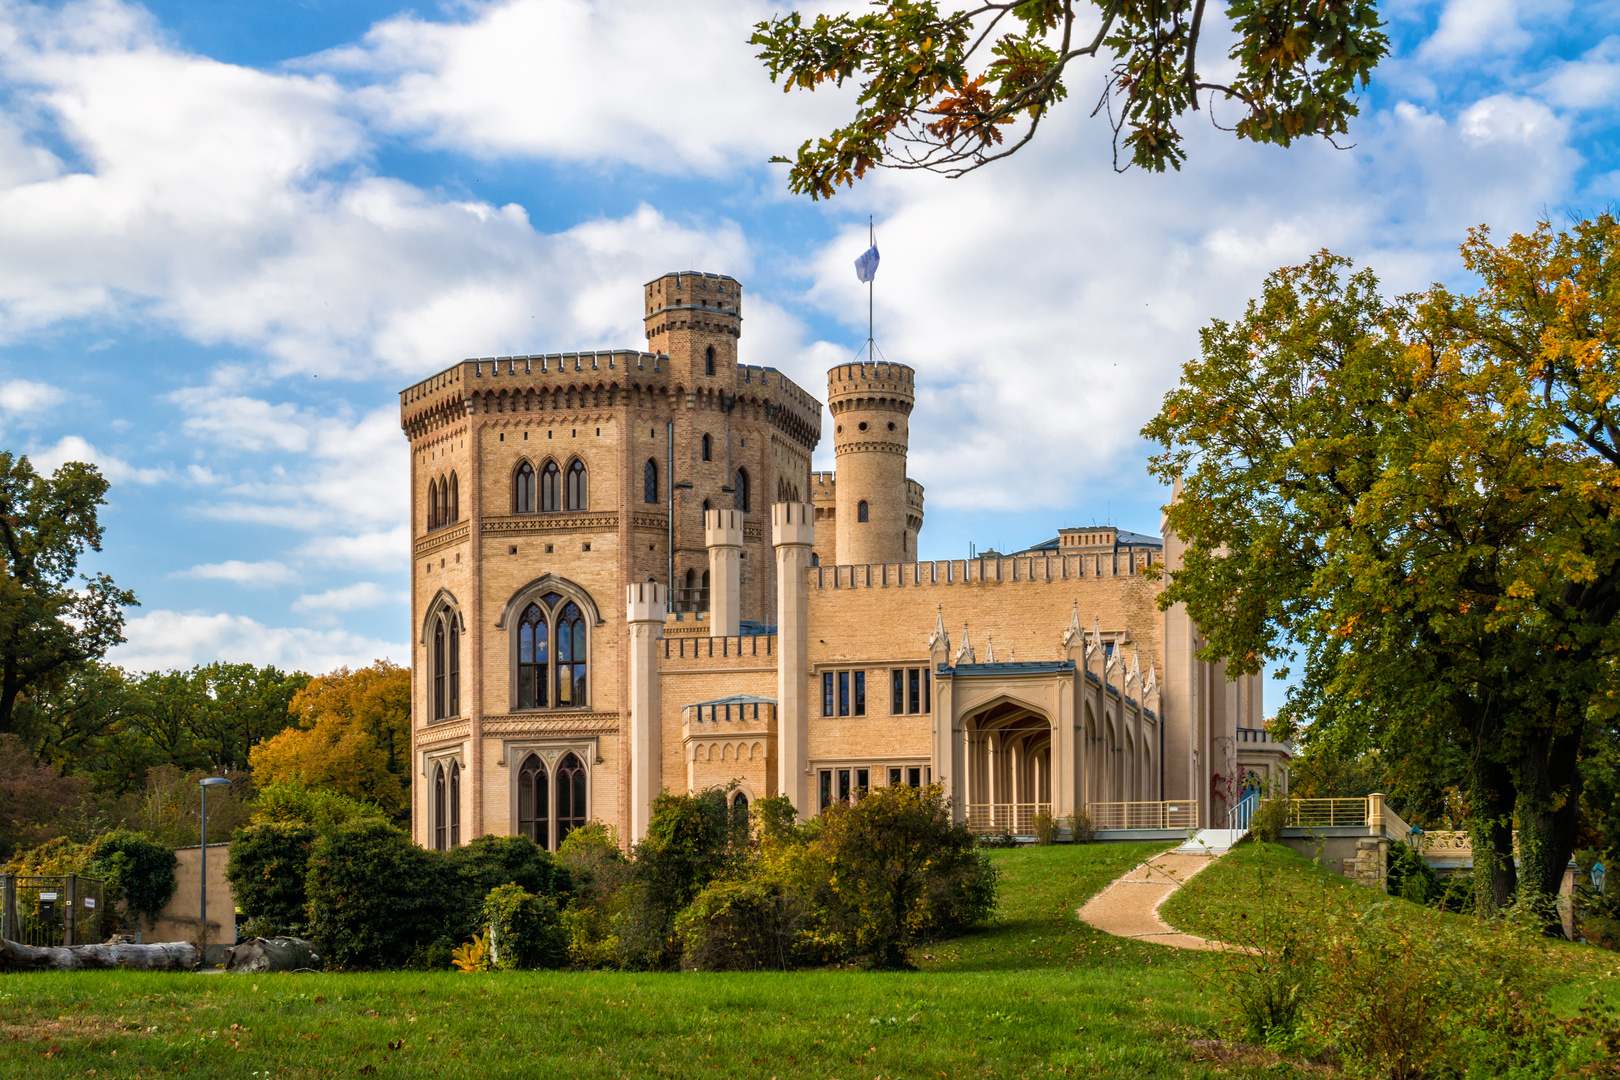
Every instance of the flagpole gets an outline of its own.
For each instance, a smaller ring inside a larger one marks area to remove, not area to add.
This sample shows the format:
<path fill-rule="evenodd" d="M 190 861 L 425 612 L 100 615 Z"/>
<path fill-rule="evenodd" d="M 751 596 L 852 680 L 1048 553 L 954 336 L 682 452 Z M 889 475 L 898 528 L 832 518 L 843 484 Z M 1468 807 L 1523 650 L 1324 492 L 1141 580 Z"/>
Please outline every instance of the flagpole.
<path fill-rule="evenodd" d="M 875 362 L 873 319 L 873 293 L 875 278 L 875 274 L 868 280 L 869 292 L 869 330 L 868 347 L 869 361 Z M 872 215 L 869 214 L 869 246 L 875 246 L 875 228 Z"/>

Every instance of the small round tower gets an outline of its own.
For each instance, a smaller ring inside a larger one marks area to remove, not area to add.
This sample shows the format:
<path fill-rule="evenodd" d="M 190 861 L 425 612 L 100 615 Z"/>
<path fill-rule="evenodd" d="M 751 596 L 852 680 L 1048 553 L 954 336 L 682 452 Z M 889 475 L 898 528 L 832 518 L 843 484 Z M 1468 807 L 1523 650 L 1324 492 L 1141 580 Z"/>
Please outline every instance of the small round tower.
<path fill-rule="evenodd" d="M 835 504 L 836 559 L 843 564 L 911 562 L 916 560 L 916 530 L 907 519 L 915 517 L 920 528 L 920 507 L 909 507 L 908 488 L 906 473 L 910 415 L 915 401 L 915 372 L 906 365 L 884 362 L 852 362 L 829 370 L 828 406 L 833 420 L 836 461 Z"/>

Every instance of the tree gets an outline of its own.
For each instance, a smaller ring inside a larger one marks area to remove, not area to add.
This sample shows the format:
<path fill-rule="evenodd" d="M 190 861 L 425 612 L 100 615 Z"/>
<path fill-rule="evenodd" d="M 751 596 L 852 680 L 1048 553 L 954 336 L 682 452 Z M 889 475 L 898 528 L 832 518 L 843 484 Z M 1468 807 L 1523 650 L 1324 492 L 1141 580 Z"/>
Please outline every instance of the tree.
<path fill-rule="evenodd" d="M 409 767 L 410 671 L 382 659 L 369 667 L 351 671 L 346 668 L 315 678 L 295 694 L 289 707 L 298 724 L 260 743 L 249 752 L 256 784 L 262 786 L 281 781 L 337 791 L 354 798 L 370 800 L 393 814 L 408 805 Z"/>
<path fill-rule="evenodd" d="M 12 732 L 18 700 L 64 678 L 76 668 L 100 659 L 111 646 L 123 641 L 124 608 L 137 604 L 133 592 L 118 588 L 106 572 L 76 578 L 79 560 L 86 550 L 101 551 L 103 531 L 97 514 L 109 485 L 92 464 L 68 461 L 47 478 L 37 473 L 27 458 L 0 450 L 0 540 L 4 546 L 5 567 L 0 579 L 0 733 Z"/>
<path fill-rule="evenodd" d="M 1577 762 L 1597 723 L 1611 722 L 1617 614 L 1620 609 L 1620 530 L 1613 513 L 1620 488 L 1620 419 L 1611 412 L 1620 308 L 1620 227 L 1608 216 L 1556 235 L 1547 225 L 1497 248 L 1477 229 L 1463 248 L 1464 264 L 1484 281 L 1475 295 L 1456 295 L 1441 287 L 1392 303 L 1380 299 L 1376 277 L 1328 254 L 1275 273 L 1238 323 L 1215 322 L 1202 333 L 1202 352 L 1143 433 L 1165 447 L 1152 461 L 1153 472 L 1180 485 L 1166 521 L 1189 545 L 1160 602 L 1183 603 L 1205 637 L 1204 657 L 1224 660 L 1234 675 L 1304 652 L 1304 677 L 1278 717 L 1285 727 L 1310 717 L 1309 739 L 1335 745 L 1348 757 L 1378 747 L 1392 760 L 1418 751 L 1465 759 L 1481 877 L 1492 904 L 1504 904 L 1521 880 L 1534 892 L 1553 893 L 1573 847 L 1581 781 Z M 1521 843 L 1518 867 L 1512 856 L 1512 819 L 1517 816 Z"/>
<path fill-rule="evenodd" d="M 1130 163 L 1155 171 L 1179 167 L 1186 156 L 1176 123 L 1205 94 L 1236 103 L 1239 116 L 1233 129 L 1240 138 L 1284 146 L 1306 136 L 1341 136 L 1359 110 L 1352 96 L 1389 49 L 1373 0 L 1230 0 L 1224 25 L 1206 21 L 1206 0 L 987 0 L 969 7 L 941 9 L 937 0 L 874 0 L 868 15 L 817 15 L 808 26 L 798 11 L 757 23 L 752 39 L 771 76 L 788 90 L 860 80 L 856 117 L 823 139 L 805 141 L 792 164 L 790 187 L 822 199 L 876 167 L 927 169 L 954 177 L 1015 152 L 1031 141 L 1050 108 L 1067 97 L 1066 72 L 1070 62 L 1107 56 L 1111 62 L 1095 112 L 1107 108 L 1115 133 L 1116 168 L 1122 143 Z M 1225 57 L 1236 65 L 1225 82 L 1208 81 L 1200 69 L 1198 48 L 1211 29 L 1236 41 Z"/>

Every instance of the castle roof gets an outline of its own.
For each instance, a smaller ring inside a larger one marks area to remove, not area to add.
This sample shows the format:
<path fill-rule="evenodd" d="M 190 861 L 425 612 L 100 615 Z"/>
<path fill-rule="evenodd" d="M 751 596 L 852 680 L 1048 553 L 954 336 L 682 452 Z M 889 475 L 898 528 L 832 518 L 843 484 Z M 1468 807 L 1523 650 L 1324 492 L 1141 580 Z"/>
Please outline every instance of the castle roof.
<path fill-rule="evenodd" d="M 1147 547 L 1162 549 L 1163 543 L 1160 537 L 1137 533 L 1121 529 L 1114 529 L 1115 539 L 1114 547 Z M 1060 548 L 1060 537 L 1055 537 L 1013 553 L 1019 555 L 1055 551 Z M 1064 529 L 1063 532 L 1071 532 L 1080 531 L 1078 527 L 1074 529 Z"/>

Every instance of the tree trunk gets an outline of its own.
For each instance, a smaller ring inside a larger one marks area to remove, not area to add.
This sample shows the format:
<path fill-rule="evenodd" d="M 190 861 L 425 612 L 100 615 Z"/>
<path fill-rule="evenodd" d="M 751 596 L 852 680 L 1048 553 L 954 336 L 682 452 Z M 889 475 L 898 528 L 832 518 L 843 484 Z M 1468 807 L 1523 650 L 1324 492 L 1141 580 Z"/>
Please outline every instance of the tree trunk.
<path fill-rule="evenodd" d="M 1473 770 L 1472 810 L 1473 820 L 1470 830 L 1473 839 L 1476 912 L 1482 916 L 1491 915 L 1509 905 L 1518 887 L 1512 845 L 1512 812 L 1515 804 L 1511 773 L 1505 766 L 1481 752 L 1476 754 Z"/>
<path fill-rule="evenodd" d="M 1576 730 L 1558 735 L 1547 733 L 1533 737 L 1525 748 L 1518 767 L 1519 873 L 1521 886 L 1550 900 L 1557 896 L 1568 862 L 1574 851 L 1582 783 L 1577 763 L 1583 733 L 1579 724 Z"/>
<path fill-rule="evenodd" d="M 295 938 L 278 937 L 269 939 L 255 938 L 238 944 L 225 952 L 223 963 L 224 970 L 231 973 L 261 973 L 310 969 L 318 971 L 323 970 L 324 962 L 311 942 Z"/>
<path fill-rule="evenodd" d="M 33 947 L 0 938 L 0 972 L 51 970 L 66 971 L 122 968 L 155 971 L 173 971 L 190 970 L 197 965 L 198 955 L 196 947 L 187 941 L 146 945 L 126 944 L 104 944 L 64 947 Z"/>

